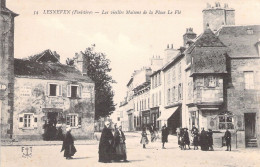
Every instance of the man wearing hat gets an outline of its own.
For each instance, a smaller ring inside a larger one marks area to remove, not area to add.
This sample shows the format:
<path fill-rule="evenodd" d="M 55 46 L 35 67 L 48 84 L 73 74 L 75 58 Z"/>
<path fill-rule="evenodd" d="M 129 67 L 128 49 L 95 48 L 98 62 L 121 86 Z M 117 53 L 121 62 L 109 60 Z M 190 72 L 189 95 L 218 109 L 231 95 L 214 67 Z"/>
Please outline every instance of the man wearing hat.
<path fill-rule="evenodd" d="M 61 153 L 64 149 L 64 157 L 66 157 L 66 159 L 72 159 L 72 156 L 76 153 L 76 149 L 74 145 L 74 140 L 72 135 L 71 134 L 71 128 L 69 127 L 66 128 L 66 133 L 65 137 L 63 141 L 63 145 L 61 151 Z"/>

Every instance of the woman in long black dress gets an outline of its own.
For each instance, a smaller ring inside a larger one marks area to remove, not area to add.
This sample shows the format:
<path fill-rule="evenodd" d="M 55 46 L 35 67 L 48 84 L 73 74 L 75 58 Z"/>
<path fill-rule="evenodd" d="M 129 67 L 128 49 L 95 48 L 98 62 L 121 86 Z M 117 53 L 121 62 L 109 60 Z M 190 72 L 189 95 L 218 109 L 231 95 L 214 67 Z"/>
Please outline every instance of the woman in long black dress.
<path fill-rule="evenodd" d="M 107 121 L 106 123 L 105 121 L 105 125 L 102 132 L 99 145 L 99 162 L 108 163 L 110 163 L 113 157 L 112 158 L 113 148 L 113 143 L 112 145 L 113 139 L 113 135 L 111 131 L 111 129 L 109 129 L 110 125 L 110 122 Z"/>
<path fill-rule="evenodd" d="M 162 128 L 162 149 L 167 149 L 164 147 L 166 142 L 168 142 L 168 138 L 169 132 L 167 127 L 166 126 L 165 124 Z"/>
<path fill-rule="evenodd" d="M 74 145 L 74 140 L 72 135 L 71 134 L 71 128 L 67 128 L 66 130 L 67 132 L 63 141 L 63 145 L 61 151 L 61 153 L 64 149 L 64 157 L 66 157 L 66 159 L 72 159 L 72 156 L 76 153 L 76 149 Z"/>

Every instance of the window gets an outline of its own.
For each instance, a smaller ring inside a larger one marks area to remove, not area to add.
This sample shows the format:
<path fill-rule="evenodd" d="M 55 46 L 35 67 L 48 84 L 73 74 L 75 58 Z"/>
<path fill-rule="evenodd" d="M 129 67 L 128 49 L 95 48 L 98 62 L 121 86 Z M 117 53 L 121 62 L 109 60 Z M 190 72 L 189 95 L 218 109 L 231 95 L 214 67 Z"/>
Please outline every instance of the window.
<path fill-rule="evenodd" d="M 31 124 L 33 115 L 31 114 L 24 114 L 24 127 L 30 127 L 33 125 Z"/>
<path fill-rule="evenodd" d="M 68 114 L 66 117 L 66 124 L 71 127 L 80 127 L 81 125 L 81 117 L 78 117 L 78 114 Z"/>
<path fill-rule="evenodd" d="M 179 80 L 181 79 L 181 62 L 178 64 L 179 68 L 178 66 L 179 70 L 178 76 Z"/>
<path fill-rule="evenodd" d="M 231 115 L 219 115 L 219 129 L 224 129 L 228 128 L 229 129 L 234 129 L 234 127 L 233 116 Z"/>
<path fill-rule="evenodd" d="M 56 83 L 48 83 L 48 88 L 47 92 L 48 96 L 62 96 L 62 86 Z"/>
<path fill-rule="evenodd" d="M 167 102 L 169 105 L 170 101 L 170 91 L 172 90 L 168 89 L 167 92 Z"/>
<path fill-rule="evenodd" d="M 175 65 L 173 68 L 172 80 L 174 84 L 176 82 L 176 78 Z"/>
<path fill-rule="evenodd" d="M 154 94 L 152 94 L 152 107 L 154 107 Z"/>
<path fill-rule="evenodd" d="M 161 91 L 159 91 L 159 105 L 161 105 Z"/>
<path fill-rule="evenodd" d="M 182 95 L 182 86 L 181 82 L 178 86 L 178 97 L 179 95 L 178 99 L 181 100 L 182 100 L 183 96 Z"/>
<path fill-rule="evenodd" d="M 150 102 L 148 97 L 148 108 L 150 107 L 150 103 L 149 102 Z"/>
<path fill-rule="evenodd" d="M 81 93 L 82 87 L 79 85 L 68 85 L 67 88 L 67 97 L 76 98 L 80 98 L 81 97 Z"/>
<path fill-rule="evenodd" d="M 208 78 L 208 87 L 216 87 L 216 77 L 211 76 L 209 77 Z"/>
<path fill-rule="evenodd" d="M 176 92 L 175 87 L 174 85 L 172 92 L 172 98 L 174 99 L 172 99 L 174 103 L 176 100 L 175 96 L 176 97 L 175 95 L 175 90 Z"/>
<path fill-rule="evenodd" d="M 38 121 L 36 116 L 32 113 L 26 113 L 22 114 L 19 114 L 19 118 L 18 127 L 20 128 L 29 129 L 33 129 L 37 127 L 37 121 Z"/>
<path fill-rule="evenodd" d="M 158 93 L 156 93 L 156 106 L 158 106 Z"/>
<path fill-rule="evenodd" d="M 253 71 L 245 71 L 244 74 L 245 85 L 245 89 L 254 89 L 254 75 Z"/>

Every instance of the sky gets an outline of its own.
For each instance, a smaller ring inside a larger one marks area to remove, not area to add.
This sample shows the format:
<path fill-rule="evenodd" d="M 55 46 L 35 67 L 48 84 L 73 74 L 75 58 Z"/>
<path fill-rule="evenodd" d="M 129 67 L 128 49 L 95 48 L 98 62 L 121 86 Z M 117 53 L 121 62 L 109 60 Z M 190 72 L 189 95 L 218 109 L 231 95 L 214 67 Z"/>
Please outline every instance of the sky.
<path fill-rule="evenodd" d="M 209 4 L 214 5 L 216 1 L 206 0 L 122 0 L 100 0 L 98 1 L 90 0 L 7 0 L 7 7 L 19 15 L 15 20 L 15 41 L 14 54 L 15 58 L 24 58 L 41 52 L 47 49 L 57 52 L 61 57 L 61 63 L 65 63 L 65 59 L 74 57 L 75 53 L 83 51 L 94 43 L 96 46 L 95 50 L 106 54 L 107 58 L 111 60 L 112 76 L 117 83 L 112 86 L 115 92 L 114 102 L 118 104 L 122 101 L 126 94 L 126 85 L 130 79 L 134 70 L 138 70 L 144 66 L 149 66 L 150 58 L 154 55 L 163 57 L 167 44 L 173 44 L 174 48 L 179 48 L 183 42 L 182 37 L 188 27 L 192 27 L 194 32 L 199 35 L 203 30 L 202 10 Z M 222 6 L 227 2 L 231 8 L 236 10 L 235 19 L 237 25 L 251 25 L 256 24 L 260 25 L 259 13 L 260 9 L 260 0 L 219 0 Z M 102 14 L 103 13 L 119 10 L 126 12 L 126 10 L 143 12 L 145 9 L 148 14 Z M 44 10 L 71 10 L 71 14 L 44 14 Z M 150 10 L 171 11 L 180 10 L 181 14 L 150 14 Z M 77 14 L 72 15 L 73 10 L 93 12 L 100 12 L 91 14 Z"/>

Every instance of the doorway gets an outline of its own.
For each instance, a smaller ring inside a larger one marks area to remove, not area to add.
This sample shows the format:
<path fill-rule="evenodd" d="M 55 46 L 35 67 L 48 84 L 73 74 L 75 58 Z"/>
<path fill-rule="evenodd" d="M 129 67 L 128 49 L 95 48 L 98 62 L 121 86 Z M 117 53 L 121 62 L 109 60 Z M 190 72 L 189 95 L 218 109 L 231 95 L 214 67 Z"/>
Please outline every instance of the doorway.
<path fill-rule="evenodd" d="M 58 112 L 47 112 L 47 122 L 46 120 L 44 126 L 44 130 L 43 139 L 46 140 L 56 140 L 57 129 L 56 128 L 57 120 L 58 116 Z"/>
<path fill-rule="evenodd" d="M 244 117 L 245 119 L 245 135 L 246 139 L 249 139 L 256 138 L 255 130 L 256 128 L 255 129 L 256 121 L 256 113 L 245 113 Z"/>

